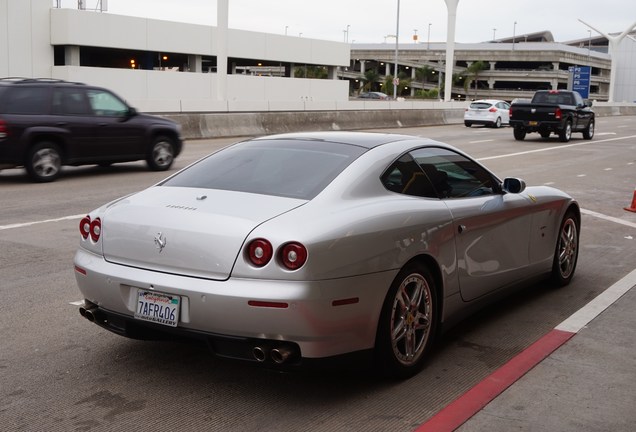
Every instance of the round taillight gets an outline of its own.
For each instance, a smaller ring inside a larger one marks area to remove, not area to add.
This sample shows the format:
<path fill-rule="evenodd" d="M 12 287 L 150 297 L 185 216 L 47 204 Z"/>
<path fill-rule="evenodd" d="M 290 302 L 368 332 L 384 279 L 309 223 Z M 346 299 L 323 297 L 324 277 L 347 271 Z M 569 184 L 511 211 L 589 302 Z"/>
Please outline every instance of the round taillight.
<path fill-rule="evenodd" d="M 286 243 L 281 249 L 280 254 L 280 259 L 282 263 L 287 269 L 292 270 L 296 270 L 302 267 L 305 263 L 307 259 L 307 251 L 305 247 L 301 244 L 297 242 Z"/>
<path fill-rule="evenodd" d="M 91 222 L 90 225 L 90 235 L 93 242 L 97 242 L 99 239 L 101 232 L 101 219 L 97 218 Z"/>
<path fill-rule="evenodd" d="M 264 239 L 256 239 L 249 243 L 248 250 L 248 257 L 251 263 L 257 267 L 261 267 L 267 264 L 271 259 L 273 254 L 273 250 L 272 246 L 270 242 Z"/>
<path fill-rule="evenodd" d="M 85 241 L 87 239 L 90 233 L 90 228 L 91 220 L 89 216 L 86 216 L 80 220 L 79 229 L 82 237 Z"/>

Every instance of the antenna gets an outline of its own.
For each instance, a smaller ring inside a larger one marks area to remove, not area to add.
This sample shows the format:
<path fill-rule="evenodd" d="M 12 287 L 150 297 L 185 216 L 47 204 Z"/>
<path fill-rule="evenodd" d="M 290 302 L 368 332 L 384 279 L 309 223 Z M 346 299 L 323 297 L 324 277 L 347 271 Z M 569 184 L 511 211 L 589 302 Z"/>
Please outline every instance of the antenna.
<path fill-rule="evenodd" d="M 610 84 L 608 102 L 614 102 L 614 92 L 617 69 L 616 66 L 616 59 L 620 42 L 631 32 L 636 28 L 636 22 L 635 22 L 618 36 L 611 36 L 597 29 L 596 28 L 580 19 L 577 19 L 582 23 L 591 29 L 595 31 L 607 39 L 609 43 L 609 52 L 611 59 Z"/>

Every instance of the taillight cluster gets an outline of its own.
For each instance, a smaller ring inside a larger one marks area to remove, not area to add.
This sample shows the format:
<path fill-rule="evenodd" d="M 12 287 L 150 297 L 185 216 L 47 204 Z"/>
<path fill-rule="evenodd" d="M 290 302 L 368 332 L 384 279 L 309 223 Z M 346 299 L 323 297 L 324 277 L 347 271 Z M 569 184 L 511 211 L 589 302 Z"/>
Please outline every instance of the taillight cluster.
<path fill-rule="evenodd" d="M 8 128 L 7 124 L 4 120 L 0 119 L 0 139 L 6 138 L 8 134 Z"/>
<path fill-rule="evenodd" d="M 561 119 L 562 117 L 562 112 L 560 108 L 556 108 L 555 113 L 555 119 Z"/>
<path fill-rule="evenodd" d="M 495 107 L 491 107 L 488 111 L 492 113 L 493 113 L 497 112 L 497 108 Z"/>
<path fill-rule="evenodd" d="M 80 221 L 79 228 L 81 235 L 84 240 L 88 239 L 89 235 L 93 242 L 98 242 L 101 232 L 101 221 L 99 217 L 93 220 L 88 216 L 86 216 Z"/>
<path fill-rule="evenodd" d="M 298 242 L 288 242 L 279 247 L 277 253 L 278 262 L 285 268 L 289 270 L 296 270 L 300 268 L 305 264 L 308 255 L 305 246 Z M 247 249 L 247 257 L 252 264 L 257 267 L 262 267 L 269 263 L 274 256 L 274 249 L 271 243 L 267 239 L 258 238 L 249 243 Z"/>

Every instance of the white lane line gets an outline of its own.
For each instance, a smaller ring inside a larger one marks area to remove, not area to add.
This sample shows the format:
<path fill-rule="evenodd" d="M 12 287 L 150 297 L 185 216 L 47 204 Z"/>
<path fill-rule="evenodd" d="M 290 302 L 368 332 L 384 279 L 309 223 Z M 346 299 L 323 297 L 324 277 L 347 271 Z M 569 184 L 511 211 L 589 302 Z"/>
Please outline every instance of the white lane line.
<path fill-rule="evenodd" d="M 577 333 L 605 310 L 636 285 L 636 270 L 633 270 L 632 272 L 608 288 L 587 304 L 561 323 L 554 329 L 568 332 Z"/>
<path fill-rule="evenodd" d="M 478 143 L 491 142 L 495 140 L 493 139 L 489 139 L 485 140 L 481 140 L 473 141 L 469 141 L 469 144 L 474 144 Z"/>
<path fill-rule="evenodd" d="M 636 228 L 636 223 L 624 220 L 614 217 L 605 215 L 590 210 L 580 209 L 581 213 L 601 219 L 612 222 L 624 225 L 632 228 Z"/>
<path fill-rule="evenodd" d="M 594 140 L 571 144 L 567 145 L 568 144 L 563 145 L 521 152 L 507 154 L 488 157 L 480 158 L 477 160 L 481 161 L 497 159 L 517 156 L 530 154 L 549 151 L 557 150 L 593 144 L 598 144 L 606 142 L 616 141 L 628 139 L 632 139 L 636 138 L 636 134 L 631 136 L 605 139 L 606 140 Z"/>
<path fill-rule="evenodd" d="M 43 223 L 56 222 L 75 219 L 79 219 L 85 216 L 85 214 L 80 214 L 82 215 L 77 215 L 67 216 L 59 218 L 37 221 L 22 223 L 13 224 L 5 225 L 0 225 L 0 230 L 12 229 L 17 228 L 21 228 Z"/>

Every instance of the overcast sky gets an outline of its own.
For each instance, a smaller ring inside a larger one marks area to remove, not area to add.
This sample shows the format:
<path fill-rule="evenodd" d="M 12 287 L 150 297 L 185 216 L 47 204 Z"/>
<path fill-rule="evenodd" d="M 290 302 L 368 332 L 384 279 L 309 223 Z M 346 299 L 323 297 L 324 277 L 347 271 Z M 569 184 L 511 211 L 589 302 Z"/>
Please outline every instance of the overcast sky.
<path fill-rule="evenodd" d="M 558 42 L 589 38 L 588 28 L 577 20 L 581 19 L 602 31 L 612 33 L 619 32 L 636 23 L 636 0 L 460 0 L 457 12 L 456 42 L 465 43 L 481 42 L 505 37 L 550 30 Z M 395 39 L 385 37 L 396 33 L 398 0 L 229 0 L 229 28 L 290 35 L 345 42 L 347 38 L 346 31 L 348 27 L 348 41 L 356 43 L 395 43 Z M 108 13 L 209 25 L 216 25 L 217 0 L 108 0 Z M 413 36 L 416 32 L 420 42 L 427 43 L 430 23 L 430 42 L 446 41 L 447 12 L 445 0 L 400 0 L 399 43 L 413 43 Z M 77 0 L 62 0 L 63 7 L 77 7 Z M 95 8 L 99 0 L 86 0 L 88 9 Z"/>

